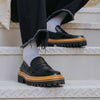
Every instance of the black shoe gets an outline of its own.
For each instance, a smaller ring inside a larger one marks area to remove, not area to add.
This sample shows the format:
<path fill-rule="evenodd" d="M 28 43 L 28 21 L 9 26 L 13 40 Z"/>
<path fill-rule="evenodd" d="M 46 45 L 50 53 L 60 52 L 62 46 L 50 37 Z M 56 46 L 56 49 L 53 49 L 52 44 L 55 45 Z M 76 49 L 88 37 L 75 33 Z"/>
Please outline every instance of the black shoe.
<path fill-rule="evenodd" d="M 46 62 L 42 57 L 38 57 L 36 58 L 33 60 L 32 60 L 30 68 L 25 62 L 25 60 L 23 63 L 20 68 L 20 70 L 18 74 L 18 82 L 25 83 L 28 85 L 36 86 L 45 87 L 54 87 L 62 85 L 60 84 L 65 84 L 64 79 L 60 72 L 53 70 Z"/>
<path fill-rule="evenodd" d="M 80 47 L 88 45 L 87 44 L 87 42 L 84 36 L 74 35 L 66 33 L 60 26 L 56 26 L 56 31 L 58 32 L 54 33 L 49 31 L 49 37 L 48 42 L 48 46 L 54 46 L 54 45 L 62 47 Z"/>

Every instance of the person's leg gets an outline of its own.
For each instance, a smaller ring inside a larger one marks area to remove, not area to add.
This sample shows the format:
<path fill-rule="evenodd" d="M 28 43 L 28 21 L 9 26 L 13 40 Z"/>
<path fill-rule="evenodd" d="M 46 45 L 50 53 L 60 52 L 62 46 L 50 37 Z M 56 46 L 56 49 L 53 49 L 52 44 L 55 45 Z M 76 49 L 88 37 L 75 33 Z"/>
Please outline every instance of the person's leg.
<path fill-rule="evenodd" d="M 45 0 L 18 0 L 18 13 L 20 25 L 21 34 L 23 45 L 21 46 L 23 49 L 23 62 L 20 68 L 20 70 L 18 74 L 18 82 L 25 83 L 29 85 L 40 86 L 49 86 L 51 87 L 55 85 L 56 86 L 61 85 L 59 84 L 64 84 L 64 79 L 61 74 L 61 73 L 52 69 L 43 58 L 39 56 L 39 52 L 37 46 L 43 43 L 43 40 L 45 43 L 46 33 L 47 35 L 46 26 L 46 13 Z"/>
<path fill-rule="evenodd" d="M 37 31 L 39 29 L 45 29 L 46 27 L 46 25 L 44 19 L 46 18 L 45 14 L 44 16 L 41 16 L 39 13 L 38 15 L 39 9 L 41 13 L 42 12 L 44 12 L 40 10 L 40 8 L 36 9 L 36 7 L 40 4 L 38 3 L 41 3 L 36 0 L 34 2 L 31 0 L 30 1 L 30 2 L 25 1 L 27 0 L 20 0 L 20 1 L 18 0 L 18 9 L 19 17 L 21 32 L 22 42 L 23 44 L 28 43 L 26 42 L 30 40 L 28 39 L 31 39 Z M 32 42 L 31 45 L 29 43 L 23 50 L 23 60 L 30 66 L 31 61 L 35 58 L 39 56 L 39 54 L 37 46 L 36 41 Z M 41 18 L 42 20 L 40 20 L 40 16 Z"/>
<path fill-rule="evenodd" d="M 47 30 L 52 32 L 56 33 L 56 29 L 55 29 L 57 25 L 60 25 L 63 20 L 66 16 L 66 13 L 63 12 L 59 14 L 51 19 L 47 22 Z"/>
<path fill-rule="evenodd" d="M 16 0 L 18 1 L 17 5 L 18 9 L 18 15 L 20 24 L 20 28 L 21 32 L 22 42 L 24 44 L 28 42 L 26 41 L 28 41 L 36 34 L 37 30 L 42 29 L 46 29 L 46 15 L 44 14 L 43 16 L 43 12 L 44 13 L 46 13 L 45 8 L 45 1 L 43 0 L 44 1 L 40 0 L 39 1 L 37 0 L 28 0 L 30 1 L 26 0 Z"/>
<path fill-rule="evenodd" d="M 71 35 L 64 31 L 60 26 L 61 25 L 70 21 L 74 19 L 73 18 L 76 12 L 82 8 L 88 1 L 89 0 L 59 0 L 54 2 L 49 0 L 47 0 L 47 7 L 48 5 L 47 10 L 48 14 L 46 14 L 50 17 L 48 17 L 47 28 L 49 32 L 50 30 L 49 35 L 49 41 L 48 39 L 49 46 L 58 45 L 56 46 L 71 47 L 78 47 L 85 46 L 87 43 L 85 38 L 84 37 L 84 36 L 75 35 Z M 50 7 L 49 3 L 52 4 L 53 10 L 52 8 L 49 12 Z M 54 33 L 59 33 L 59 34 L 59 35 L 53 34 Z M 62 33 L 64 34 L 60 34 L 60 33 Z"/>
<path fill-rule="evenodd" d="M 61 25 L 70 21 L 73 20 L 73 17 L 77 11 L 83 7 L 88 1 L 89 0 L 46 0 L 47 16 L 48 17 L 47 22 L 48 20 L 47 25 L 47 29 L 52 32 L 55 33 L 55 32 L 58 33 L 55 28 L 57 25 Z M 70 41 L 73 43 L 70 43 L 66 44 L 67 43 L 65 40 L 65 44 L 67 45 L 64 46 L 69 47 L 69 46 L 71 47 L 76 46 L 74 47 L 79 46 L 77 47 L 86 45 L 86 41 L 84 37 L 83 39 L 80 35 L 80 39 L 78 35 L 77 37 L 78 37 L 77 40 L 77 41 Z M 15 15 L 17 14 L 14 14 L 16 11 L 15 7 L 16 8 L 14 5 L 16 5 L 15 1 L 17 0 L 12 0 L 14 4 L 12 7 L 12 13 L 13 11 L 12 16 L 12 20 L 15 21 L 16 21 L 17 17 Z M 28 37 L 26 38 L 27 39 L 23 38 L 24 37 L 24 33 L 21 35 L 23 35 L 22 38 L 24 44 L 24 40 L 26 40 L 27 42 L 28 38 L 32 37 L 30 35 L 25 37 Z M 38 42 L 39 44 L 44 41 L 39 40 Z M 69 38 L 67 37 L 69 36 L 65 37 L 65 39 Z M 24 46 L 28 44 L 26 42 L 26 44 Z M 45 0 L 43 0 L 44 3 Z M 82 41 L 78 42 L 80 40 Z M 54 42 L 53 45 L 55 45 Z M 42 37 L 44 36 L 39 36 Z M 53 41 L 48 41 L 51 42 Z M 63 15 L 62 13 L 63 11 Z M 57 35 L 56 37 L 58 37 Z M 44 44 L 43 42 L 42 44 Z M 51 43 L 50 45 L 52 45 Z M 40 15 L 41 17 L 41 14 Z M 61 30 L 61 27 L 60 28 Z M 72 38 L 72 35 L 71 36 Z M 79 43 L 76 43 L 77 42 Z"/>
<path fill-rule="evenodd" d="M 32 45 L 28 44 L 23 50 L 23 60 L 28 64 L 29 68 L 31 65 L 30 65 L 32 60 L 35 59 L 35 58 L 41 56 L 39 54 L 39 50 L 38 49 L 35 41 L 34 41 L 30 44 Z"/>
<path fill-rule="evenodd" d="M 47 6 L 49 6 L 51 2 L 52 5 L 56 5 L 54 4 L 58 5 L 52 8 L 54 9 L 52 11 L 60 9 L 67 9 L 71 11 L 73 15 L 85 5 L 88 1 L 89 0 L 57 0 L 59 1 L 54 0 L 56 1 L 54 2 L 51 0 L 52 1 L 48 0 L 47 1 Z M 47 22 L 47 28 L 49 31 L 56 32 L 55 28 L 57 25 L 61 25 L 61 24 L 66 16 L 66 13 L 64 12 L 59 13 L 57 16 L 56 16 L 51 19 Z M 51 8 L 47 7 L 49 13 L 50 13 L 49 9 Z"/>
<path fill-rule="evenodd" d="M 48 21 L 54 17 L 58 15 L 63 12 L 65 12 L 67 14 L 64 21 L 60 24 L 62 24 L 66 23 L 74 19 L 74 16 L 78 10 L 79 10 L 90 0 L 57 0 L 59 1 L 55 0 L 56 1 L 52 0 L 47 0 L 47 11 Z M 52 4 L 52 9 L 50 9 L 51 7 Z"/>

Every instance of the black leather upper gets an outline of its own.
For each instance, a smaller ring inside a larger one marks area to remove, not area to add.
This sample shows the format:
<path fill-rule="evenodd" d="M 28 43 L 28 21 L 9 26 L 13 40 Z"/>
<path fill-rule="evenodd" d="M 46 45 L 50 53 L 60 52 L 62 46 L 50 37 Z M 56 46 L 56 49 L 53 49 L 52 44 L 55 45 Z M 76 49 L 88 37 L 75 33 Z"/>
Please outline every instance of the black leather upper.
<path fill-rule="evenodd" d="M 31 63 L 31 64 L 30 68 L 25 62 L 26 61 L 23 62 L 20 68 L 20 71 L 24 72 L 29 75 L 32 76 L 45 76 L 56 75 L 60 74 L 60 72 L 53 70 L 46 62 L 42 57 L 38 57 L 34 59 L 33 59 Z"/>
<path fill-rule="evenodd" d="M 57 27 L 56 25 L 56 33 L 49 31 L 49 39 L 66 39 L 79 38 L 84 36 L 76 35 L 69 34 L 66 32 L 58 25 Z"/>

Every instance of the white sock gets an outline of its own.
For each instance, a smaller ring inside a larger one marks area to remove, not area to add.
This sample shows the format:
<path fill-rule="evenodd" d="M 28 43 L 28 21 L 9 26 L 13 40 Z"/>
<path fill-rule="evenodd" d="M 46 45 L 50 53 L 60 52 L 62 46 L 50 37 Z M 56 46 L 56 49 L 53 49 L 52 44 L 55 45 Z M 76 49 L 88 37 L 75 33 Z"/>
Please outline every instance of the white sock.
<path fill-rule="evenodd" d="M 65 14 L 67 13 L 63 12 L 61 13 L 57 16 L 56 16 L 48 21 L 47 24 L 47 30 L 52 32 L 56 32 L 55 28 L 58 24 L 59 26 L 65 17 L 67 15 Z"/>
<path fill-rule="evenodd" d="M 36 42 L 32 42 L 32 43 L 27 45 L 23 50 L 23 59 L 26 63 L 26 65 L 27 63 L 29 67 L 30 65 L 32 60 L 37 57 L 40 56 L 39 53 L 39 51 L 37 47 Z"/>

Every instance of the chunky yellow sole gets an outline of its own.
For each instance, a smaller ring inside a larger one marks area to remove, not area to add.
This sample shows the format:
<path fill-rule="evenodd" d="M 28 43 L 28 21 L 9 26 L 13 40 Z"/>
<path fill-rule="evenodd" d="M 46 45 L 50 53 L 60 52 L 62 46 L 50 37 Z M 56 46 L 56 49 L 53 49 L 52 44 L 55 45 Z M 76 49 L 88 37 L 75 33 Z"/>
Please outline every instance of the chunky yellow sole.
<path fill-rule="evenodd" d="M 36 76 L 30 76 L 25 73 L 21 71 L 19 71 L 18 75 L 22 77 L 27 81 L 34 82 L 44 82 L 51 81 L 60 80 L 64 80 L 64 77 L 62 75 L 58 75 L 44 76 L 40 76 L 42 77 L 38 76 L 40 77 Z"/>
<path fill-rule="evenodd" d="M 48 42 L 51 43 L 66 43 L 73 42 L 86 41 L 86 39 L 82 37 L 80 38 L 68 39 L 48 39 Z"/>

